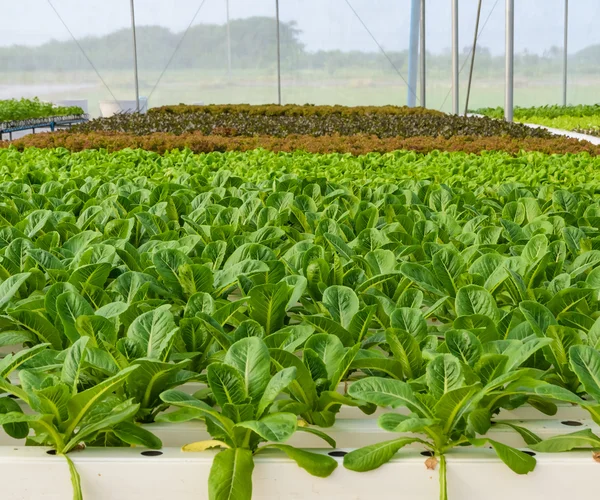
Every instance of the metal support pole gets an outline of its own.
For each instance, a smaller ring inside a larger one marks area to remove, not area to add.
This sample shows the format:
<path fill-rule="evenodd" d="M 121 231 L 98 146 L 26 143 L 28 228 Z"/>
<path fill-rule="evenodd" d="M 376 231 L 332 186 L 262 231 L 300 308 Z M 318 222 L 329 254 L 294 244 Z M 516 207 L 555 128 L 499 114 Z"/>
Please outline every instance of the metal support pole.
<path fill-rule="evenodd" d="M 226 21 L 227 43 L 227 52 L 228 74 L 228 78 L 231 82 L 232 61 L 231 44 L 230 21 L 229 4 L 229 0 L 225 0 L 226 6 Z"/>
<path fill-rule="evenodd" d="M 564 31 L 563 54 L 563 79 L 562 98 L 562 102 L 563 106 L 567 106 L 567 82 L 568 48 L 568 19 L 569 5 L 568 0 L 564 0 Z"/>
<path fill-rule="evenodd" d="M 134 72 L 134 81 L 136 101 L 136 112 L 140 111 L 139 85 L 138 72 L 137 45 L 135 19 L 134 0 L 130 0 L 131 20 L 132 27 L 133 45 Z"/>
<path fill-rule="evenodd" d="M 459 114 L 459 38 L 458 15 L 458 0 L 452 0 L 452 110 L 453 114 Z"/>
<path fill-rule="evenodd" d="M 509 122 L 513 122 L 514 90 L 514 0 L 505 0 L 505 88 L 505 97 L 504 110 L 505 120 Z"/>
<path fill-rule="evenodd" d="M 409 49 L 408 72 L 407 106 L 411 107 L 415 107 L 417 98 L 416 93 L 417 86 L 418 64 L 419 36 L 420 4 L 420 0 L 411 0 L 410 32 L 409 37 Z"/>
<path fill-rule="evenodd" d="M 426 18 L 425 16 L 426 0 L 421 0 L 420 30 L 420 62 L 419 66 L 420 70 L 420 104 L 422 107 L 426 107 Z"/>
<path fill-rule="evenodd" d="M 280 34 L 280 29 L 279 6 L 279 0 L 275 0 L 276 10 L 276 21 L 277 27 L 276 31 L 277 45 L 277 74 L 278 96 L 278 104 L 280 105 L 282 104 L 281 91 L 281 57 Z"/>

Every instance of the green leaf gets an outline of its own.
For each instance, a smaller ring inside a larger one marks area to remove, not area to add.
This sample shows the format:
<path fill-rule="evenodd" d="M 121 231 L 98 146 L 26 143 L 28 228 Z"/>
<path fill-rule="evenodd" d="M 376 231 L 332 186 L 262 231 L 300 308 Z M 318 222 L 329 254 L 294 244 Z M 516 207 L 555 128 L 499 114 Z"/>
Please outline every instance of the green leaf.
<path fill-rule="evenodd" d="M 402 407 L 406 407 L 420 416 L 427 418 L 432 418 L 433 416 L 430 410 L 419 402 L 409 384 L 398 380 L 389 379 L 377 377 L 370 377 L 359 380 L 351 384 L 347 392 L 350 396 L 359 400 L 375 404 L 378 406 L 395 408 Z"/>
<path fill-rule="evenodd" d="M 395 359 L 400 362 L 405 379 L 411 380 L 420 376 L 423 362 L 420 348 L 415 338 L 404 330 L 391 329 L 386 330 L 386 341 L 390 348 Z"/>
<path fill-rule="evenodd" d="M 450 354 L 437 355 L 427 366 L 426 373 L 426 378 L 427 384 L 432 395 L 437 399 L 441 398 L 445 394 L 464 385 L 464 377 L 459 360 Z"/>
<path fill-rule="evenodd" d="M 481 388 L 481 384 L 476 384 L 470 386 L 460 387 L 444 393 L 440 398 L 434 407 L 435 417 L 442 421 L 444 433 L 448 435 L 460 421 L 462 417 L 470 408 L 475 396 Z"/>
<path fill-rule="evenodd" d="M 0 310 L 2 310 L 10 301 L 18 291 L 19 289 L 31 275 L 31 273 L 20 273 L 10 277 L 4 281 L 0 285 Z"/>
<path fill-rule="evenodd" d="M 528 429 L 517 425 L 511 422 L 505 421 L 496 422 L 496 425 L 503 425 L 509 427 L 519 433 L 527 445 L 531 446 L 539 443 L 542 441 L 540 437 Z"/>
<path fill-rule="evenodd" d="M 80 337 L 68 350 L 61 371 L 61 381 L 68 385 L 71 389 L 71 393 L 74 394 L 77 392 L 77 387 L 83 369 L 86 356 L 86 348 L 90 337 Z"/>
<path fill-rule="evenodd" d="M 270 351 L 272 362 L 278 371 L 285 368 L 294 367 L 296 370 L 295 378 L 288 387 L 289 393 L 298 401 L 307 405 L 311 408 L 317 403 L 317 392 L 315 384 L 308 369 L 297 356 L 290 352 L 280 349 L 271 349 Z"/>
<path fill-rule="evenodd" d="M 207 370 L 207 380 L 217 404 L 222 407 L 228 404 L 238 405 L 246 402 L 248 396 L 244 379 L 241 372 L 232 366 L 222 363 L 212 363 Z"/>
<path fill-rule="evenodd" d="M 569 350 L 570 363 L 573 370 L 584 387 L 587 393 L 596 399 L 600 403 L 600 352 L 588 346 L 577 345 L 571 347 Z"/>
<path fill-rule="evenodd" d="M 90 315 L 94 315 L 94 310 L 90 305 L 80 294 L 73 292 L 66 292 L 58 296 L 56 303 L 57 313 L 63 324 L 65 334 L 71 343 L 73 343 L 78 340 L 80 336 L 76 326 L 76 321 L 79 316 Z"/>
<path fill-rule="evenodd" d="M 173 315 L 170 311 L 171 306 L 167 304 L 140 315 L 132 322 L 127 331 L 126 337 L 134 341 L 145 352 L 145 356 L 151 358 L 164 361 L 167 357 L 175 336 L 178 331 L 174 321 Z"/>
<path fill-rule="evenodd" d="M 79 428 L 77 433 L 66 443 L 65 450 L 70 451 L 80 443 L 85 441 L 98 432 L 103 430 L 110 429 L 122 422 L 132 419 L 139 409 L 139 404 L 134 404 L 129 400 L 115 407 L 110 407 L 106 409 L 108 411 L 96 411 L 94 418 L 87 422 Z"/>
<path fill-rule="evenodd" d="M 129 422 L 122 422 L 112 430 L 116 436 L 124 442 L 133 446 L 142 446 L 151 449 L 158 449 L 162 448 L 162 441 L 147 429 L 139 425 Z"/>
<path fill-rule="evenodd" d="M 321 431 L 313 427 L 304 426 L 300 426 L 300 422 L 296 430 L 299 431 L 309 433 L 314 435 L 322 439 L 329 444 L 332 448 L 336 448 L 336 441 L 324 432 Z"/>
<path fill-rule="evenodd" d="M 250 299 L 248 303 L 250 310 L 250 317 L 256 321 L 264 327 L 267 336 L 283 327 L 286 316 L 286 308 L 289 297 L 289 290 L 288 285 L 284 282 L 280 282 L 276 284 L 269 283 L 257 286 L 251 289 L 249 295 Z"/>
<path fill-rule="evenodd" d="M 21 350 L 14 354 L 7 354 L 0 362 L 0 377 L 7 378 L 11 373 L 30 360 L 48 348 L 48 344 L 40 344 L 27 349 Z"/>
<path fill-rule="evenodd" d="M 270 380 L 270 357 L 268 348 L 260 338 L 256 337 L 247 337 L 236 342 L 230 347 L 225 356 L 224 363 L 236 368 L 243 376 L 246 394 L 254 401 L 258 401 L 262 396 Z"/>
<path fill-rule="evenodd" d="M 529 264 L 533 263 L 537 261 L 542 258 L 546 254 L 548 247 L 548 241 L 547 237 L 543 234 L 538 234 L 530 238 L 525 246 L 521 255 L 525 261 Z"/>
<path fill-rule="evenodd" d="M 515 473 L 523 475 L 533 471 L 536 465 L 536 459 L 533 457 L 521 451 L 514 448 L 490 439 L 488 441 L 492 446 L 499 458 Z"/>
<path fill-rule="evenodd" d="M 15 439 L 25 439 L 29 433 L 29 427 L 27 422 L 15 422 L 11 423 L 5 423 L 3 426 L 5 432 L 11 437 Z M 0 416 L 9 413 L 19 413 L 23 414 L 23 411 L 18 403 L 14 400 L 8 397 L 0 397 Z"/>
<path fill-rule="evenodd" d="M 348 328 L 354 315 L 358 313 L 359 309 L 359 300 L 354 291 L 348 287 L 335 285 L 327 288 L 323 294 L 323 304 L 334 320 L 340 324 L 344 328 Z"/>
<path fill-rule="evenodd" d="M 254 468 L 254 464 L 252 452 L 248 449 L 238 448 L 234 448 L 221 451 L 215 455 L 208 479 L 209 500 L 252 500 L 252 473 Z"/>
<path fill-rule="evenodd" d="M 549 326 L 559 324 L 550 310 L 544 306 L 536 302 L 530 301 L 524 301 L 519 304 L 519 308 L 534 331 L 539 337 L 544 336 L 546 331 Z"/>
<path fill-rule="evenodd" d="M 498 310 L 496 302 L 491 294 L 484 288 L 477 285 L 468 285 L 459 289 L 456 298 L 455 305 L 457 316 L 467 316 L 477 314 L 483 315 L 495 319 L 498 317 Z"/>
<path fill-rule="evenodd" d="M 293 447 L 288 445 L 276 444 L 269 444 L 268 448 L 276 448 L 285 453 L 288 457 L 296 462 L 298 466 L 302 468 L 312 475 L 318 477 L 324 478 L 330 476 L 337 467 L 337 461 L 331 457 L 321 454 L 311 452 Z"/>
<path fill-rule="evenodd" d="M 443 248 L 432 256 L 432 267 L 436 277 L 450 296 L 455 296 L 458 289 L 457 280 L 464 271 L 466 266 L 462 257 L 456 250 L 448 248 Z"/>
<path fill-rule="evenodd" d="M 41 343 L 47 343 L 51 345 L 53 349 L 62 350 L 62 340 L 61 335 L 57 329 L 45 317 L 38 313 L 23 309 L 9 312 L 10 319 L 22 329 L 35 335 Z"/>
<path fill-rule="evenodd" d="M 427 427 L 431 427 L 438 424 L 440 420 L 432 419 L 427 419 L 404 415 L 396 413 L 387 413 L 380 416 L 378 420 L 378 425 L 383 429 L 389 432 L 405 433 L 408 432 L 416 433 L 423 432 Z"/>
<path fill-rule="evenodd" d="M 297 427 L 297 416 L 291 413 L 275 413 L 267 415 L 259 420 L 252 420 L 236 423 L 234 428 L 240 427 L 252 430 L 266 441 L 277 442 L 285 442 L 293 435 Z"/>
<path fill-rule="evenodd" d="M 112 269 L 111 264 L 104 262 L 102 263 L 90 264 L 82 266 L 75 270 L 71 275 L 68 282 L 76 286 L 80 290 L 84 289 L 87 286 L 103 287 Z"/>
<path fill-rule="evenodd" d="M 398 451 L 405 446 L 415 442 L 423 442 L 417 438 L 400 438 L 371 445 L 352 451 L 344 456 L 344 467 L 350 470 L 358 472 L 364 472 L 376 469 L 385 463 L 389 462 Z"/>
<path fill-rule="evenodd" d="M 176 364 L 162 362 L 154 359 L 142 358 L 133 361 L 130 366 L 137 366 L 138 368 L 134 375 L 128 378 L 126 384 L 128 396 L 133 398 L 136 402 L 140 403 L 142 409 L 153 408 L 156 404 L 160 403 L 159 397 L 161 393 L 176 386 L 180 385 L 194 376 L 193 372 L 184 372 L 183 369 L 189 364 L 189 360 L 184 360 Z M 188 378 L 185 374 L 189 374 Z"/>
<path fill-rule="evenodd" d="M 213 288 L 213 273 L 207 266 L 196 264 L 184 264 L 179 267 L 178 278 L 184 294 L 189 297 L 196 293 L 205 292 L 212 292 Z"/>
<path fill-rule="evenodd" d="M 480 358 L 483 351 L 483 347 L 477 336 L 466 330 L 450 330 L 445 333 L 445 340 L 449 351 L 464 363 L 473 367 Z"/>
<path fill-rule="evenodd" d="M 192 264 L 191 259 L 185 255 L 182 251 L 174 249 L 163 249 L 153 254 L 152 261 L 157 271 L 167 288 L 179 295 L 183 292 L 179 279 L 179 268 L 186 264 Z"/>
<path fill-rule="evenodd" d="M 311 316 L 303 316 L 301 319 L 315 328 L 317 332 L 329 334 L 337 336 L 345 347 L 348 347 L 355 344 L 352 334 L 338 323 L 331 319 L 324 316 L 313 315 Z"/>
<path fill-rule="evenodd" d="M 306 350 L 311 350 L 315 352 L 319 358 L 324 363 L 327 373 L 325 378 L 331 380 L 338 367 L 340 361 L 343 357 L 345 353 L 344 347 L 338 337 L 334 335 L 322 334 L 315 334 L 310 337 L 305 344 L 304 349 L 306 354 Z"/>
<path fill-rule="evenodd" d="M 426 321 L 420 310 L 412 308 L 403 307 L 394 310 L 390 317 L 391 328 L 403 330 L 409 333 L 419 342 L 423 341 L 428 336 L 428 329 Z"/>
<path fill-rule="evenodd" d="M 330 380 L 330 390 L 334 391 L 337 387 L 345 378 L 360 349 L 360 344 L 358 344 L 348 349 L 347 349 L 343 356 L 337 362 L 335 369 L 331 375 Z"/>
<path fill-rule="evenodd" d="M 257 407 L 257 417 L 260 418 L 267 409 L 284 390 L 292 383 L 296 376 L 296 367 L 288 367 L 276 373 L 269 381 L 262 395 Z"/>
<path fill-rule="evenodd" d="M 207 404 L 184 392 L 176 390 L 167 390 L 159 396 L 166 404 L 178 407 L 195 412 L 195 415 L 201 415 L 205 418 L 210 420 L 226 434 L 230 435 L 234 424 L 230 419 L 219 413 Z M 189 420 L 188 415 L 185 420 Z"/>
<path fill-rule="evenodd" d="M 135 366 L 131 366 L 122 370 L 116 375 L 107 379 L 100 383 L 84 391 L 77 394 L 70 399 L 68 403 L 68 425 L 64 433 L 65 436 L 70 436 L 79 425 L 82 420 L 90 411 L 93 407 L 113 392 L 126 381 L 126 379 L 139 367 Z"/>
<path fill-rule="evenodd" d="M 575 449 L 600 449 L 600 438 L 593 433 L 591 429 L 585 429 L 573 433 L 557 435 L 534 444 L 530 445 L 531 449 L 538 452 L 547 453 L 563 452 Z"/>

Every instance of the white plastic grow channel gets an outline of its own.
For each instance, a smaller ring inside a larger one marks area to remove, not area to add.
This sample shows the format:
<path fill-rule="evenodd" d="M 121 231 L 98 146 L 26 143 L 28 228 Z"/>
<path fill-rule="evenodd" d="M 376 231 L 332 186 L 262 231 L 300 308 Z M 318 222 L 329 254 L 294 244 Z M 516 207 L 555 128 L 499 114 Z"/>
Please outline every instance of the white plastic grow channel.
<path fill-rule="evenodd" d="M 425 458 L 417 449 L 399 452 L 395 459 L 377 470 L 366 473 L 356 473 L 342 468 L 343 457 L 337 458 L 339 466 L 329 478 L 314 478 L 281 453 L 274 451 L 257 456 L 253 479 L 253 500 L 434 500 L 439 498 L 438 470 L 427 470 L 424 464 Z M 89 500 L 206 500 L 208 475 L 215 452 L 187 453 L 171 448 L 156 456 L 144 456 L 141 449 L 87 449 L 70 455 L 80 473 L 84 499 Z M 533 500 L 575 499 L 592 498 L 597 490 L 600 464 L 594 461 L 590 452 L 578 452 L 558 454 L 537 454 L 538 463 L 535 471 L 525 476 L 515 475 L 488 449 L 463 449 L 448 454 L 448 492 L 451 500 L 505 500 L 509 498 Z M 71 483 L 66 462 L 63 457 L 46 455 L 44 448 L 2 447 L 0 451 L 0 469 L 2 473 L 2 498 L 13 500 L 64 500 L 72 497 Z"/>
<path fill-rule="evenodd" d="M 335 440 L 339 448 L 357 448 L 389 440 L 403 435 L 387 432 L 379 427 L 376 420 L 355 420 L 339 420 L 330 428 L 321 429 Z M 201 420 L 182 423 L 157 423 L 144 425 L 162 440 L 164 447 L 180 447 L 191 442 L 201 441 L 211 439 L 205 425 Z M 577 421 L 534 420 L 530 421 L 510 421 L 528 429 L 543 439 L 580 430 L 589 429 L 596 433 L 600 433 L 600 427 L 590 420 Z M 492 439 L 517 448 L 526 445 L 520 435 L 509 427 L 502 425 L 494 425 L 486 435 Z M 304 448 L 330 448 L 326 442 L 315 435 L 298 431 L 289 439 L 288 444 Z M 10 437 L 0 427 L 0 446 L 24 445 L 24 440 L 16 440 Z M 418 443 L 414 447 L 421 447 Z M 413 436 L 408 433 L 404 436 Z"/>

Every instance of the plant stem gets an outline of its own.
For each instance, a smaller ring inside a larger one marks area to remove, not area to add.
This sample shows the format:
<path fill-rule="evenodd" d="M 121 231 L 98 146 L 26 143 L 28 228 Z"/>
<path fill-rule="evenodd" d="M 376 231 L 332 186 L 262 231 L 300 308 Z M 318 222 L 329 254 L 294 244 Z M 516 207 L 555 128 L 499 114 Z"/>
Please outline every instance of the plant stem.
<path fill-rule="evenodd" d="M 82 493 L 79 473 L 76 469 L 74 464 L 70 458 L 65 454 L 63 454 L 68 464 L 69 468 L 70 474 L 73 490 L 73 500 L 83 500 L 83 496 Z"/>
<path fill-rule="evenodd" d="M 440 494 L 440 500 L 448 500 L 447 490 L 446 467 L 446 462 L 445 455 L 441 453 L 440 458 L 439 478 Z"/>

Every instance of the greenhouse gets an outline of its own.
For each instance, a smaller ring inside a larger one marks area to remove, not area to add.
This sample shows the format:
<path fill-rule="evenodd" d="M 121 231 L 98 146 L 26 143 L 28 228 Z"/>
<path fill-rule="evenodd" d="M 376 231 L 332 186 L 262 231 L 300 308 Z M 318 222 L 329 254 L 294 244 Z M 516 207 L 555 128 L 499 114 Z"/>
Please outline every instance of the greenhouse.
<path fill-rule="evenodd" d="M 477 500 L 593 498 L 600 468 L 600 97 L 600 3 L 592 0 L 138 0 L 21 0 L 5 5 L 0 20 L 0 302 L 0 474 L 3 500 L 318 500 Z"/>

